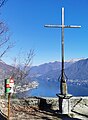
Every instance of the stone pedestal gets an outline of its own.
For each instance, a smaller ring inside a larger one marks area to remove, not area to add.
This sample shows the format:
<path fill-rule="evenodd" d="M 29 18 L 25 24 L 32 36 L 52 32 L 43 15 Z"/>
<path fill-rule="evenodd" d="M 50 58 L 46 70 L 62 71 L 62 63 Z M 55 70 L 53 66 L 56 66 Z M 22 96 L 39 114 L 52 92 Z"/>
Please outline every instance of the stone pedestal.
<path fill-rule="evenodd" d="M 70 98 L 73 96 L 68 94 L 66 95 L 59 95 L 61 94 L 57 95 L 59 98 L 59 110 L 61 114 L 70 114 L 71 112 Z"/>

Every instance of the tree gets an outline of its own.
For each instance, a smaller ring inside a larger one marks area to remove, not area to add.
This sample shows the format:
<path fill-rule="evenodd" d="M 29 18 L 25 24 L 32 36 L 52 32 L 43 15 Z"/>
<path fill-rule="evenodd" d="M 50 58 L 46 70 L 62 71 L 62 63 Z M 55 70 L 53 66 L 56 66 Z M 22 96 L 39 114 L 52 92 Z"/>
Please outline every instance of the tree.
<path fill-rule="evenodd" d="M 26 55 L 24 58 L 24 55 L 22 59 L 20 56 L 22 55 L 19 55 L 19 57 L 14 59 L 14 67 L 12 67 L 12 70 L 10 74 L 6 76 L 9 77 L 13 77 L 15 79 L 15 83 L 18 85 L 22 86 L 26 84 L 25 82 L 27 81 L 27 77 L 29 74 L 30 69 L 32 62 L 34 54 L 34 50 L 30 50 Z M 4 22 L 2 21 L 0 21 L 0 60 L 4 54 L 8 52 L 7 51 L 13 46 L 13 44 L 9 44 L 10 37 L 8 28 Z M 0 8 L 8 1 L 6 0 L 0 0 Z M 27 87 L 29 87 L 28 85 Z"/>
<path fill-rule="evenodd" d="M 13 45 L 14 44 L 10 43 L 10 37 L 9 30 L 7 26 L 4 21 L 3 22 L 0 18 L 0 62 L 3 56 L 3 54 L 4 56 L 7 52 Z M 5 4 L 8 0 L 0 0 L 0 12 L 1 10 L 1 9 Z M 0 79 L 1 85 L 2 87 L 3 83 Z M 3 74 L 2 72 L 1 75 Z M 3 77 L 3 79 L 4 79 L 4 78 Z M 0 90 L 1 90 L 1 89 L 0 88 Z"/>
<path fill-rule="evenodd" d="M 0 20 L 0 60 L 1 58 L 12 46 L 12 44 L 9 44 L 10 36 L 8 30 L 8 28 L 4 22 Z M 0 0 L 0 8 L 5 4 L 7 0 Z"/>
<path fill-rule="evenodd" d="M 29 80 L 29 76 L 30 70 L 32 63 L 32 62 L 34 55 L 34 50 L 30 50 L 27 54 L 26 52 L 26 55 L 23 55 L 22 57 L 23 51 L 22 54 L 20 53 L 19 57 L 14 59 L 14 62 L 13 67 L 14 65 L 12 72 L 11 71 L 11 75 L 15 80 L 15 88 L 16 92 L 21 92 L 31 89 L 29 88 L 33 88 L 34 84 L 33 86 L 33 83 L 30 83 Z M 18 89 L 19 86 L 19 91 Z"/>
<path fill-rule="evenodd" d="M 14 65 L 13 63 L 14 68 L 13 66 L 12 76 L 17 80 L 15 81 L 21 81 L 25 79 L 28 75 L 29 74 L 32 63 L 32 62 L 34 55 L 34 50 L 31 50 L 27 53 L 25 53 L 27 54 L 22 56 L 23 52 L 22 51 L 22 55 L 20 52 L 20 54 L 17 59 L 16 57 L 14 60 Z M 24 57 L 23 58 L 23 56 L 24 56 Z"/>

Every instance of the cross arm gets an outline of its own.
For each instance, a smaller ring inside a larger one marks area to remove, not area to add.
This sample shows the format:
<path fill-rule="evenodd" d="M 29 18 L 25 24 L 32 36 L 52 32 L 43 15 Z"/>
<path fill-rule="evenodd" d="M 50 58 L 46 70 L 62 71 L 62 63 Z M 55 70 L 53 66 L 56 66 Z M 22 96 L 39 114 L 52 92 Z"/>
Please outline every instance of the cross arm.
<path fill-rule="evenodd" d="M 56 25 L 52 24 L 54 25 L 48 24 L 50 25 L 45 24 L 47 25 L 44 25 L 44 27 L 55 28 L 80 28 L 82 26 L 70 25 Z"/>

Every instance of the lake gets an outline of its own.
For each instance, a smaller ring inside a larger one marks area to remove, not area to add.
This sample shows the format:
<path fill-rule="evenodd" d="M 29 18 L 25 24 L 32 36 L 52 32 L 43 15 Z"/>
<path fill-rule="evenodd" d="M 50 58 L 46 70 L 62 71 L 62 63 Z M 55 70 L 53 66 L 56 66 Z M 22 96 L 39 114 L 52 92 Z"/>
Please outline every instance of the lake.
<path fill-rule="evenodd" d="M 46 97 L 56 97 L 56 94 L 59 93 L 60 93 L 59 84 L 58 82 L 55 82 L 51 81 L 53 82 L 46 81 L 48 82 L 42 81 L 41 81 L 38 87 L 38 88 L 33 89 L 26 92 L 25 91 L 25 96 L 31 96 Z M 82 87 L 83 86 L 73 85 L 72 84 L 70 85 L 69 83 L 68 88 L 68 93 L 73 95 L 74 96 L 88 96 L 88 88 Z"/>

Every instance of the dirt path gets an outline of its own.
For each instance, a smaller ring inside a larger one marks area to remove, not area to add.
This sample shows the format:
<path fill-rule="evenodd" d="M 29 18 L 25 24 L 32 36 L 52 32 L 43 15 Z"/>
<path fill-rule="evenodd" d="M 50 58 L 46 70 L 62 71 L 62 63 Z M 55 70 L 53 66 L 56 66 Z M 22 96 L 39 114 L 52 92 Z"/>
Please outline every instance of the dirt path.
<path fill-rule="evenodd" d="M 10 120 L 79 120 L 81 119 L 72 118 L 66 115 L 62 115 L 57 112 L 59 111 L 49 110 L 50 109 L 41 110 L 36 107 L 30 107 L 24 106 L 26 107 L 21 106 L 11 105 L 11 106 L 10 110 L 11 108 L 10 113 Z M 5 119 L 0 119 L 0 120 L 4 120 Z M 6 113 L 8 112 L 6 111 L 5 111 Z"/>

